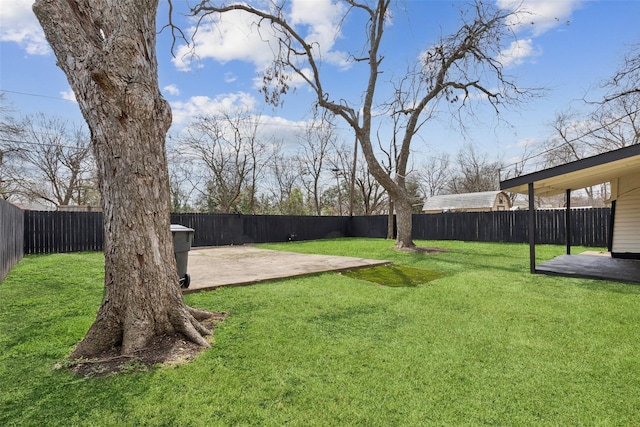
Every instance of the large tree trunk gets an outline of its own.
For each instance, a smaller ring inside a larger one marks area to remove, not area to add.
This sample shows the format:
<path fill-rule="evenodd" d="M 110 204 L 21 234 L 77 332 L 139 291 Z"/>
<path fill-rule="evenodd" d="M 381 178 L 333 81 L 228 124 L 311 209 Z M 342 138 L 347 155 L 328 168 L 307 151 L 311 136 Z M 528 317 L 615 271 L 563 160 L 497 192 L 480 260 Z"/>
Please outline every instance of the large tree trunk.
<path fill-rule="evenodd" d="M 388 238 L 393 238 L 392 221 L 393 209 L 396 213 L 396 224 L 397 228 L 396 239 L 396 248 L 411 248 L 415 247 L 412 237 L 412 216 L 411 201 L 406 192 L 404 177 L 406 168 L 403 170 L 401 164 L 397 171 L 397 182 L 392 179 L 389 173 L 383 169 L 375 156 L 370 139 L 368 137 L 370 125 L 366 123 L 365 128 L 360 137 L 361 147 L 370 172 L 376 180 L 387 191 L 390 202 L 390 206 L 388 229 Z"/>
<path fill-rule="evenodd" d="M 158 0 L 37 0 L 33 7 L 48 40 L 75 93 L 81 110 L 88 124 L 99 176 L 104 216 L 105 244 L 105 296 L 94 323 L 74 352 L 72 358 L 95 357 L 114 347 L 121 347 L 121 354 L 129 354 L 142 349 L 155 337 L 163 335 L 183 336 L 203 346 L 209 346 L 203 335 L 210 333 L 194 318 L 195 311 L 184 305 L 178 281 L 170 231 L 168 170 L 164 144 L 166 133 L 171 123 L 170 107 L 160 94 L 157 77 L 156 38 L 155 18 Z"/>
<path fill-rule="evenodd" d="M 396 215 L 396 248 L 414 248 L 415 244 L 412 237 L 412 201 L 406 190 L 406 168 L 408 156 L 408 150 L 405 155 L 401 155 L 396 166 L 396 175 L 395 180 L 396 186 L 394 189 L 393 199 Z"/>
<path fill-rule="evenodd" d="M 395 239 L 395 211 L 394 202 L 389 195 L 388 205 L 387 224 L 387 239 Z"/>
<path fill-rule="evenodd" d="M 396 248 L 412 248 L 416 246 L 412 239 L 412 206 L 409 199 L 405 198 L 405 199 L 394 201 L 397 220 L 397 225 Z"/>

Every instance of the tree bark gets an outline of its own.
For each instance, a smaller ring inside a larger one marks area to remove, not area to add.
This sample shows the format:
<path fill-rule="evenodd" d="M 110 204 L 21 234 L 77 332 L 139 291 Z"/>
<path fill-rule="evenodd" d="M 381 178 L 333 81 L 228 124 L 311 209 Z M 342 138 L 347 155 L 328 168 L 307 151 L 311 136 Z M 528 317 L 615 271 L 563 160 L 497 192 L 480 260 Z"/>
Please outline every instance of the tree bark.
<path fill-rule="evenodd" d="M 158 89 L 155 18 L 158 0 L 37 0 L 33 8 L 58 61 L 76 95 L 81 110 L 91 132 L 91 141 L 97 165 L 104 216 L 105 244 L 105 296 L 95 321 L 72 355 L 73 359 L 95 357 L 118 346 L 124 355 L 144 349 L 154 337 L 164 335 L 184 336 L 202 346 L 210 346 L 203 336 L 209 333 L 195 318 L 183 301 L 178 281 L 170 231 L 168 170 L 165 149 L 165 135 L 171 123 L 171 110 Z"/>
<path fill-rule="evenodd" d="M 396 235 L 396 248 L 412 248 L 416 246 L 412 239 L 412 207 L 411 202 L 407 199 L 403 199 L 398 201 L 394 202 L 396 214 L 396 222 L 397 226 Z"/>
<path fill-rule="evenodd" d="M 393 200 L 389 197 L 388 203 L 387 226 L 387 239 L 395 239 L 395 228 L 394 224 L 395 214 L 395 209 Z"/>

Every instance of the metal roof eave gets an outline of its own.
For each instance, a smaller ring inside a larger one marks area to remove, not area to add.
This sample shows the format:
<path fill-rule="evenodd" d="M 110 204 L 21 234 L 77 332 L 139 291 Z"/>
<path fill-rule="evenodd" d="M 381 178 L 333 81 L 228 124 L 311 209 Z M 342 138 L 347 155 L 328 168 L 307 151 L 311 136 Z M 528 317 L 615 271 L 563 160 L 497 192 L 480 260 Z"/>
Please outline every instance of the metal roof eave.
<path fill-rule="evenodd" d="M 562 165 L 517 177 L 500 182 L 500 189 L 504 191 L 527 194 L 529 184 L 533 182 L 535 195 L 548 196 L 564 193 L 567 189 L 574 190 L 604 183 L 618 177 L 633 173 L 640 173 L 640 143 Z"/>

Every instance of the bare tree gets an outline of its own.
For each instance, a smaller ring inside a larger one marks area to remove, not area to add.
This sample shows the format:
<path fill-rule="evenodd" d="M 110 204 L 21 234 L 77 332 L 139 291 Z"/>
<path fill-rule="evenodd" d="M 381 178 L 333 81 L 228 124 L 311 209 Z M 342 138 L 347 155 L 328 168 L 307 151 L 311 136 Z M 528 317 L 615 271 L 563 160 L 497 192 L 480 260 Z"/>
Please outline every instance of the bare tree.
<path fill-rule="evenodd" d="M 322 120 L 317 122 L 313 120 L 298 136 L 299 143 L 300 147 L 296 155 L 296 159 L 299 165 L 299 169 L 302 183 L 310 199 L 310 203 L 316 215 L 321 215 L 322 210 L 321 201 L 322 188 L 321 187 L 322 179 L 325 173 L 325 167 L 327 163 L 327 156 L 329 152 L 336 144 L 335 125 L 331 122 L 327 120 Z"/>
<path fill-rule="evenodd" d="M 554 133 L 544 144 L 543 150 L 546 167 L 551 167 L 581 159 L 592 154 L 588 145 L 584 143 L 583 137 L 590 132 L 585 122 L 577 119 L 575 113 L 567 112 L 557 115 L 552 125 Z"/>
<path fill-rule="evenodd" d="M 630 50 L 616 74 L 603 85 L 607 92 L 600 101 L 584 101 L 589 108 L 587 112 L 566 111 L 558 114 L 551 126 L 554 132 L 544 144 L 543 151 L 547 166 L 553 166 L 640 143 L 640 87 L 637 82 L 640 77 L 640 45 L 635 45 Z M 604 200 L 608 190 L 606 186 L 584 188 L 587 195 L 587 203 L 593 205 L 597 200 L 595 194 L 599 192 Z"/>
<path fill-rule="evenodd" d="M 405 153 L 403 151 L 401 136 L 406 125 L 406 109 L 412 107 L 415 101 L 412 97 L 418 92 L 414 86 L 411 90 L 406 90 L 406 86 L 416 84 L 420 85 L 420 80 L 415 78 L 415 76 L 411 74 L 400 79 L 400 81 L 394 88 L 394 94 L 390 103 L 386 106 L 392 126 L 392 131 L 391 136 L 385 139 L 380 134 L 379 130 L 376 135 L 379 149 L 381 153 L 380 163 L 391 179 L 395 176 L 395 182 L 399 184 L 407 191 L 407 177 L 410 173 L 407 169 L 407 161 L 403 161 L 402 157 Z M 387 227 L 387 238 L 392 240 L 395 236 L 394 215 L 396 210 L 396 206 L 393 197 L 387 197 L 387 212 L 388 216 Z M 416 124 L 416 132 L 420 126 Z"/>
<path fill-rule="evenodd" d="M 356 198 L 356 213 L 363 215 L 369 215 L 382 214 L 386 212 L 389 205 L 386 191 L 369 172 L 366 162 L 358 161 L 357 168 L 357 173 L 355 178 Z"/>
<path fill-rule="evenodd" d="M 555 132 L 544 144 L 545 167 L 551 167 L 578 160 L 613 149 L 612 142 L 604 135 L 616 133 L 614 129 L 598 125 L 589 120 L 579 120 L 574 112 L 566 112 L 557 115 L 552 125 Z M 590 204 L 593 204 L 594 198 L 593 188 L 584 188 Z M 619 99 L 611 102 L 619 102 Z"/>
<path fill-rule="evenodd" d="M 640 42 L 631 47 L 615 75 L 604 86 L 609 90 L 592 116 L 592 120 L 600 125 L 594 129 L 594 138 L 599 141 L 604 142 L 617 148 L 640 143 Z"/>
<path fill-rule="evenodd" d="M 328 215 L 341 216 L 346 212 L 347 193 L 346 188 L 347 188 L 346 181 L 342 179 L 343 175 L 342 171 L 336 168 L 332 170 L 333 176 L 333 185 L 328 185 L 323 192 L 321 198 L 322 198 L 323 212 Z"/>
<path fill-rule="evenodd" d="M 617 149 L 636 144 L 640 142 L 640 92 L 632 92 L 623 97 L 617 97 L 607 102 L 603 103 L 592 113 L 588 117 L 589 128 L 582 139 L 590 148 L 593 153 L 600 153 Z"/>
<path fill-rule="evenodd" d="M 105 294 L 96 318 L 86 335 L 70 355 L 71 359 L 89 359 L 103 356 L 116 347 L 121 355 L 132 355 L 148 348 L 156 338 L 164 337 L 178 341 L 185 337 L 203 347 L 210 347 L 204 336 L 211 334 L 197 319 L 209 318 L 212 314 L 185 306 L 179 285 L 170 229 L 169 203 L 169 184 L 165 146 L 165 137 L 171 123 L 171 110 L 158 89 L 158 70 L 156 52 L 156 26 L 157 0 L 121 0 L 116 3 L 99 0 L 36 0 L 33 9 L 56 56 L 58 65 L 66 74 L 91 133 L 91 142 L 97 165 L 104 216 Z"/>
<path fill-rule="evenodd" d="M 609 89 L 609 93 L 604 97 L 603 102 L 607 103 L 620 98 L 635 97 L 640 94 L 640 42 L 631 47 L 630 51 L 625 56 L 623 62 L 614 76 L 608 81 L 606 85 Z"/>
<path fill-rule="evenodd" d="M 340 216 L 351 211 L 351 194 L 355 189 L 355 181 L 352 186 L 352 180 L 357 178 L 353 176 L 352 170 L 354 161 L 352 148 L 347 144 L 335 140 L 330 154 L 328 157 L 328 163 L 327 172 L 331 175 L 327 182 L 331 182 L 331 187 L 324 198 L 326 202 L 333 197 L 334 214 Z M 333 184 L 335 179 L 335 186 Z"/>
<path fill-rule="evenodd" d="M 504 165 L 503 164 L 499 171 L 499 180 L 501 181 L 520 176 L 527 172 L 531 162 L 537 155 L 532 154 L 536 147 L 532 140 L 530 140 L 524 143 L 522 150 L 518 158 L 511 159 L 513 163 Z M 509 197 L 513 207 L 517 199 L 520 195 L 517 193 L 509 193 Z"/>
<path fill-rule="evenodd" d="M 274 152 L 269 163 L 272 180 L 269 190 L 271 194 L 271 198 L 278 214 L 301 214 L 300 199 L 303 196 L 299 188 L 302 183 L 300 169 L 296 167 L 296 163 L 299 159 L 292 155 L 285 153 L 280 143 L 273 147 Z"/>
<path fill-rule="evenodd" d="M 348 143 L 336 144 L 329 156 L 329 170 L 332 175 L 330 182 L 335 179 L 336 183 L 325 193 L 323 199 L 332 205 L 336 206 L 335 213 L 347 212 L 347 202 L 349 206 L 349 214 L 367 215 L 380 214 L 388 212 L 388 201 L 386 192 L 380 184 L 369 172 L 366 161 L 361 157 L 354 158 L 355 153 L 352 146 Z"/>
<path fill-rule="evenodd" d="M 77 127 L 70 129 L 68 123 L 57 117 L 48 117 L 43 114 L 25 117 L 16 124 L 18 131 L 14 132 L 14 137 L 6 142 L 6 147 L 14 153 L 13 172 L 11 178 L 15 192 L 24 201 L 38 201 L 55 206 L 66 205 L 83 205 L 99 203 L 95 179 L 95 166 L 91 153 L 89 138 L 84 129 Z"/>
<path fill-rule="evenodd" d="M 419 184 L 424 197 L 426 198 L 441 194 L 442 195 L 451 179 L 451 165 L 450 156 L 446 153 L 442 153 L 436 156 L 430 156 L 421 166 L 418 172 L 417 171 Z"/>
<path fill-rule="evenodd" d="M 188 212 L 192 211 L 193 195 L 196 190 L 193 167 L 188 156 L 186 156 L 180 146 L 175 144 L 167 144 L 168 167 L 170 187 L 171 207 L 171 212 Z"/>
<path fill-rule="evenodd" d="M 492 191 L 499 189 L 499 175 L 502 164 L 498 161 L 490 161 L 486 153 L 478 153 L 476 149 L 471 145 L 467 144 L 458 152 L 457 159 L 457 172 L 452 175 L 448 188 L 448 192 L 454 194 L 474 192 Z"/>
<path fill-rule="evenodd" d="M 604 85 L 608 92 L 601 101 L 585 103 L 593 108 L 584 115 L 574 111 L 566 111 L 557 115 L 552 125 L 554 132 L 545 145 L 544 152 L 548 165 L 556 165 L 562 162 L 578 160 L 586 157 L 640 143 L 640 89 L 637 82 L 640 77 L 640 45 L 636 45 L 631 49 L 617 73 L 609 80 Z"/>
<path fill-rule="evenodd" d="M 17 155 L 19 151 L 16 145 L 22 132 L 22 128 L 15 120 L 11 114 L 13 111 L 7 104 L 6 96 L 4 92 L 0 92 L 0 197 L 5 200 L 15 199 L 17 194 L 16 184 L 13 178 L 18 175 L 16 170 L 20 169 L 16 165 Z"/>
<path fill-rule="evenodd" d="M 344 0 L 349 13 L 362 12 L 366 18 L 364 55 L 353 55 L 356 64 L 366 64 L 369 76 L 363 86 L 363 97 L 354 103 L 326 91 L 318 52 L 292 24 L 288 22 L 283 8 L 286 3 L 278 4 L 270 3 L 269 10 L 262 10 L 247 4 L 215 5 L 213 1 L 203 0 L 191 10 L 198 17 L 240 10 L 257 17 L 256 27 L 259 32 L 267 25 L 272 33 L 277 34 L 277 46 L 272 46 L 276 54 L 275 60 L 264 76 L 266 100 L 279 105 L 281 95 L 287 92 L 289 86 L 288 73 L 292 72 L 306 83 L 315 94 L 317 106 L 342 118 L 353 130 L 360 144 L 371 173 L 386 190 L 395 203 L 398 228 L 396 247 L 412 247 L 412 197 L 408 194 L 405 184 L 411 141 L 423 122 L 423 118 L 441 99 L 455 104 L 457 113 L 472 103 L 472 98 L 481 97 L 498 111 L 506 103 L 516 101 L 526 94 L 502 72 L 503 67 L 497 58 L 504 40 L 512 35 L 504 21 L 515 12 L 496 9 L 487 3 L 478 1 L 463 14 L 460 29 L 449 37 L 443 38 L 428 49 L 417 64 L 413 76 L 416 83 L 405 86 L 413 102 L 393 112 L 403 114 L 405 118 L 395 177 L 391 177 L 378 160 L 372 141 L 372 133 L 377 92 L 384 58 L 380 49 L 389 16 L 391 0 L 377 0 L 371 4 L 354 0 Z"/>
<path fill-rule="evenodd" d="M 569 111 L 558 114 L 551 126 L 555 132 L 544 144 L 543 152 L 548 167 L 571 161 L 636 144 L 640 141 L 640 94 L 633 93 L 623 97 L 619 97 L 603 103 L 583 118 L 577 112 Z"/>
<path fill-rule="evenodd" d="M 258 134 L 259 120 L 245 112 L 229 113 L 225 112 L 215 116 L 198 118 L 187 128 L 185 136 L 181 139 L 183 145 L 193 159 L 202 165 L 202 180 L 199 191 L 205 199 L 210 199 L 209 204 L 215 206 L 217 212 L 228 213 L 240 210 L 240 202 L 243 194 L 248 195 L 247 206 L 249 213 L 254 213 L 256 188 L 265 162 L 266 145 L 260 141 Z"/>

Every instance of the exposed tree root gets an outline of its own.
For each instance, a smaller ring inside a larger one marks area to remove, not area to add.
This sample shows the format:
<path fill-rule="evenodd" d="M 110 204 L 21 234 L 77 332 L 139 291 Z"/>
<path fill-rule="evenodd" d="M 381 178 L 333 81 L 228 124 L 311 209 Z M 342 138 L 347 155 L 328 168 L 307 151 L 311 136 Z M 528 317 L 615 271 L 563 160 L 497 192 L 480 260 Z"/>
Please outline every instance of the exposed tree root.
<path fill-rule="evenodd" d="M 183 335 L 190 341 L 204 348 L 208 348 L 211 346 L 204 337 L 211 335 L 211 331 L 208 329 L 193 316 L 188 309 L 186 310 L 180 310 L 178 314 L 171 319 L 173 325 L 177 332 L 181 333 Z"/>
<path fill-rule="evenodd" d="M 396 249 L 408 249 L 415 248 L 416 246 L 413 242 L 407 243 L 399 241 L 398 241 L 395 246 Z"/>
<path fill-rule="evenodd" d="M 196 319 L 200 321 L 212 318 L 214 316 L 216 316 L 216 313 L 212 313 L 212 312 L 187 306 L 186 307 L 187 309 L 192 316 Z"/>
<path fill-rule="evenodd" d="M 86 376 L 103 376 L 115 373 L 147 370 L 159 364 L 174 363 L 185 363 L 191 360 L 200 353 L 211 346 L 212 331 L 218 323 L 224 321 L 228 314 L 223 312 L 209 312 L 204 310 L 194 309 L 185 305 L 181 315 L 176 315 L 172 321 L 174 332 L 152 336 L 144 347 L 126 353 L 122 352 L 122 345 L 114 345 L 89 355 L 80 353 L 79 349 L 96 348 L 85 343 L 90 334 L 83 340 L 65 363 L 57 366 L 64 365 L 74 372 Z"/>

